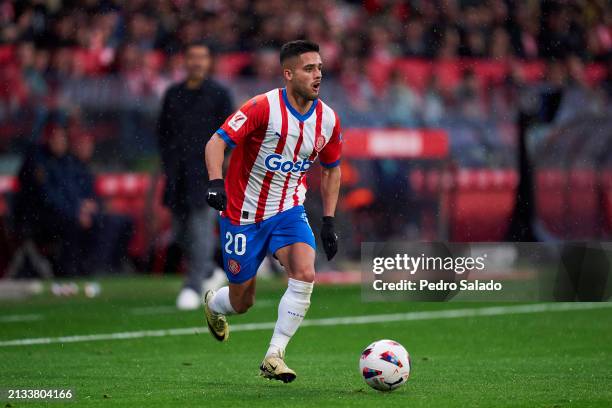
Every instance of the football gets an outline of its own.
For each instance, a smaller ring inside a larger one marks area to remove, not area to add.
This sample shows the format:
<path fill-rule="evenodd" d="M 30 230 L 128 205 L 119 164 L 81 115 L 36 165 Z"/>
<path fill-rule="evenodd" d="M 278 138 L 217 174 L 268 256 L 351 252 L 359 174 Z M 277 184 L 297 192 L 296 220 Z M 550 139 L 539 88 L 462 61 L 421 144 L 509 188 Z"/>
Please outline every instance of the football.
<path fill-rule="evenodd" d="M 359 366 L 360 373 L 367 384 L 374 389 L 381 391 L 391 391 L 398 388 L 408 380 L 410 373 L 410 356 L 406 349 L 396 341 L 385 339 L 374 342 L 365 348 L 361 354 Z"/>

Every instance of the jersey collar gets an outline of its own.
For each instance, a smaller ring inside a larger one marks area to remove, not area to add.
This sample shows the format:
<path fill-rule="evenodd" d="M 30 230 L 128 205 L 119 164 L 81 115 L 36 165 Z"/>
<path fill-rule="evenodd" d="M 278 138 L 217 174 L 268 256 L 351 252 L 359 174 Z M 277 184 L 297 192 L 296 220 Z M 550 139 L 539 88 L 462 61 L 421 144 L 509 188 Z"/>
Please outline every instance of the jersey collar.
<path fill-rule="evenodd" d="M 315 109 L 318 102 L 318 98 L 314 100 L 312 104 L 310 109 L 304 114 L 300 114 L 290 103 L 287 96 L 286 88 L 282 88 L 282 96 L 285 104 L 288 109 L 295 118 L 302 122 L 304 122 L 311 116 Z"/>

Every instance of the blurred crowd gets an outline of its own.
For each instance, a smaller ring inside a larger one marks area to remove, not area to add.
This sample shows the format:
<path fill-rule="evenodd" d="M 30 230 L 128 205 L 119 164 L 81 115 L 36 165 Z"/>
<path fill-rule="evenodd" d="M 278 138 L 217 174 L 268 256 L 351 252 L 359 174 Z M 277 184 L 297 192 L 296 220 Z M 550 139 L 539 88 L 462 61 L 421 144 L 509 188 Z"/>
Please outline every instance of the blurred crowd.
<path fill-rule="evenodd" d="M 450 131 L 453 150 L 461 152 L 459 160 L 468 165 L 483 165 L 482 146 L 502 152 L 514 145 L 516 117 L 519 109 L 539 110 L 546 122 L 566 120 L 585 111 L 605 111 L 612 97 L 612 8 L 607 0 L 573 1 L 447 0 L 429 1 L 371 0 L 362 1 L 214 0 L 0 0 L 0 82 L 7 85 L 0 88 L 0 153 L 15 150 L 14 138 L 38 139 L 49 112 L 60 111 L 87 124 L 98 141 L 114 137 L 119 145 L 105 156 L 111 165 L 119 157 L 119 167 L 155 152 L 153 127 L 162 95 L 169 86 L 185 77 L 182 49 L 189 42 L 205 39 L 219 56 L 215 74 L 226 83 L 238 104 L 252 95 L 280 85 L 278 70 L 278 48 L 284 41 L 304 37 L 319 43 L 324 57 L 326 81 L 322 91 L 326 101 L 336 107 L 346 127 L 440 127 Z M 490 63 L 504 65 L 504 75 L 483 76 Z M 413 58 L 401 67 L 402 58 Z"/>
<path fill-rule="evenodd" d="M 238 101 L 264 89 L 240 88 L 240 79 L 267 86 L 278 86 L 278 47 L 285 41 L 297 38 L 308 38 L 320 44 L 325 61 L 325 74 L 328 79 L 326 98 L 337 105 L 348 126 L 440 126 L 440 119 L 459 109 L 461 115 L 478 120 L 500 117 L 511 121 L 516 100 L 513 91 L 521 82 L 520 69 L 513 68 L 505 81 L 483 84 L 482 77 L 467 69 L 451 86 L 436 74 L 423 88 L 415 89 L 402 71 L 391 72 L 383 85 L 375 79 L 387 64 L 400 58 L 421 58 L 432 61 L 453 61 L 463 57 L 517 65 L 517 61 L 547 61 L 545 84 L 554 75 L 595 87 L 581 79 L 586 64 L 600 63 L 605 72 L 612 50 L 612 7 L 604 0 L 582 2 L 564 1 L 451 0 L 427 1 L 372 0 L 350 1 L 227 0 L 26 0 L 18 1 L 0 0 L 0 81 L 11 85 L 0 88 L 0 122 L 12 119 L 18 123 L 25 123 L 20 111 L 27 104 L 35 121 L 45 115 L 46 110 L 88 108 L 100 110 L 121 108 L 119 131 L 128 146 L 137 143 L 146 147 L 151 136 L 146 124 L 154 115 L 139 117 L 139 112 L 157 110 L 161 96 L 170 84 L 184 77 L 181 47 L 194 40 L 205 39 L 219 55 L 235 55 L 230 64 L 217 67 L 217 76 L 233 78 L 229 84 Z M 612 76 L 608 75 L 604 89 L 611 89 Z M 241 62 L 246 54 L 249 62 Z"/>
<path fill-rule="evenodd" d="M 139 51 L 160 50 L 168 54 L 176 54 L 183 44 L 206 37 L 219 52 L 252 51 L 266 47 L 277 48 L 283 43 L 292 39 L 305 37 L 321 44 L 327 62 L 326 69 L 331 72 L 341 69 L 355 57 L 371 56 L 381 59 L 402 56 L 437 58 L 468 57 L 502 59 L 516 57 L 528 59 L 539 58 L 561 58 L 573 53 L 585 60 L 605 60 L 612 50 L 612 10 L 606 0 L 577 2 L 564 0 L 530 1 L 490 0 L 469 0 L 407 1 L 395 0 L 337 1 L 315 0 L 300 2 L 285 0 L 129 0 L 29 0 L 14 1 L 4 0 L 0 2 L 1 43 L 12 44 L 34 41 L 40 49 L 58 51 L 73 47 L 99 51 L 108 69 L 129 69 Z M 60 71 L 65 68 L 67 57 L 53 55 L 53 66 Z"/>

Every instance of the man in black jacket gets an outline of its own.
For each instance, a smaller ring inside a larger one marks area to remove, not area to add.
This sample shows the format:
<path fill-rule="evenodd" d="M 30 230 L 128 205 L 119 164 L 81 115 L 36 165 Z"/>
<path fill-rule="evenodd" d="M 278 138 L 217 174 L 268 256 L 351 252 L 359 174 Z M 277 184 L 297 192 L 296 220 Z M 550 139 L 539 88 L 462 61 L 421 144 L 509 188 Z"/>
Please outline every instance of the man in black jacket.
<path fill-rule="evenodd" d="M 176 239 L 186 255 L 188 268 L 186 281 L 177 301 L 177 307 L 186 310 L 196 309 L 201 303 L 202 284 L 213 285 L 213 274 L 215 267 L 214 256 L 217 240 L 214 236 L 217 213 L 206 204 L 206 192 L 208 176 L 204 162 L 204 148 L 210 137 L 224 120 L 232 113 L 233 108 L 229 93 L 223 86 L 209 78 L 212 61 L 211 48 L 203 42 L 196 42 L 188 45 L 185 49 L 186 80 L 169 88 L 165 95 L 158 123 L 158 142 L 163 170 L 166 177 L 166 185 L 164 195 L 164 205 L 171 208 Z"/>

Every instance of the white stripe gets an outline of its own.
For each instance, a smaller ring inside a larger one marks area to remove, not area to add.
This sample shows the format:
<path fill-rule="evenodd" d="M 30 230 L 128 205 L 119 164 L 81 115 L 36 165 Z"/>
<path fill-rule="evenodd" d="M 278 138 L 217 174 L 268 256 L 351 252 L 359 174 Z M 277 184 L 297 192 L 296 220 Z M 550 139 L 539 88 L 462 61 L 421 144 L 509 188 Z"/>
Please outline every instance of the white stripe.
<path fill-rule="evenodd" d="M 0 316 L 0 322 L 14 322 L 31 321 L 42 320 L 42 315 L 34 314 L 26 314 L 24 315 L 12 315 Z"/>
<path fill-rule="evenodd" d="M 280 171 L 273 172 L 265 208 L 264 218 L 268 218 L 278 213 L 281 198 L 283 189 L 287 176 L 291 177 L 294 173 L 291 172 L 287 173 Z M 299 137 L 300 131 L 299 126 L 299 122 L 291 113 L 287 112 L 288 126 L 287 136 L 286 139 L 282 154 L 284 161 L 288 160 L 292 162 L 294 153 Z M 284 210 L 289 209 L 285 205 Z M 287 185 L 290 186 L 291 182 Z"/>
<path fill-rule="evenodd" d="M 322 132 L 326 140 L 326 144 L 329 142 L 333 134 L 333 131 L 336 124 L 336 117 L 333 109 L 324 103 L 323 102 L 322 126 Z"/>
<path fill-rule="evenodd" d="M 612 307 L 612 303 L 608 302 L 598 303 L 553 303 L 507 306 L 429 311 L 374 315 L 340 317 L 304 320 L 301 326 L 306 327 L 387 323 L 389 322 L 445 319 L 486 316 L 495 316 L 519 314 L 599 309 Z M 207 331 L 204 327 L 191 327 L 189 328 L 180 328 L 99 334 L 66 336 L 62 337 L 30 338 L 1 341 L 0 347 L 63 343 L 69 343 L 111 340 L 190 335 L 203 333 Z M 275 322 L 263 322 L 261 323 L 239 324 L 230 326 L 232 332 L 274 329 Z"/>
<path fill-rule="evenodd" d="M 245 188 L 243 205 L 241 209 L 241 218 L 244 211 L 249 213 L 249 221 L 244 220 L 245 223 L 252 223 L 256 214 L 259 197 L 267 170 L 265 166 L 265 158 L 274 152 L 278 142 L 278 138 L 275 134 L 276 128 L 280 134 L 282 118 L 280 116 L 278 89 L 266 93 L 269 105 L 269 112 L 268 127 L 265 133 L 264 138 L 258 152 Z"/>
<path fill-rule="evenodd" d="M 303 161 L 308 159 L 311 154 L 314 147 L 315 132 L 316 126 L 316 108 L 315 111 L 311 117 L 304 123 L 303 135 L 303 139 L 297 159 Z M 302 173 L 292 173 L 288 186 L 283 206 L 285 210 L 293 207 L 295 189 Z M 303 203 L 298 199 L 298 205 Z"/>

